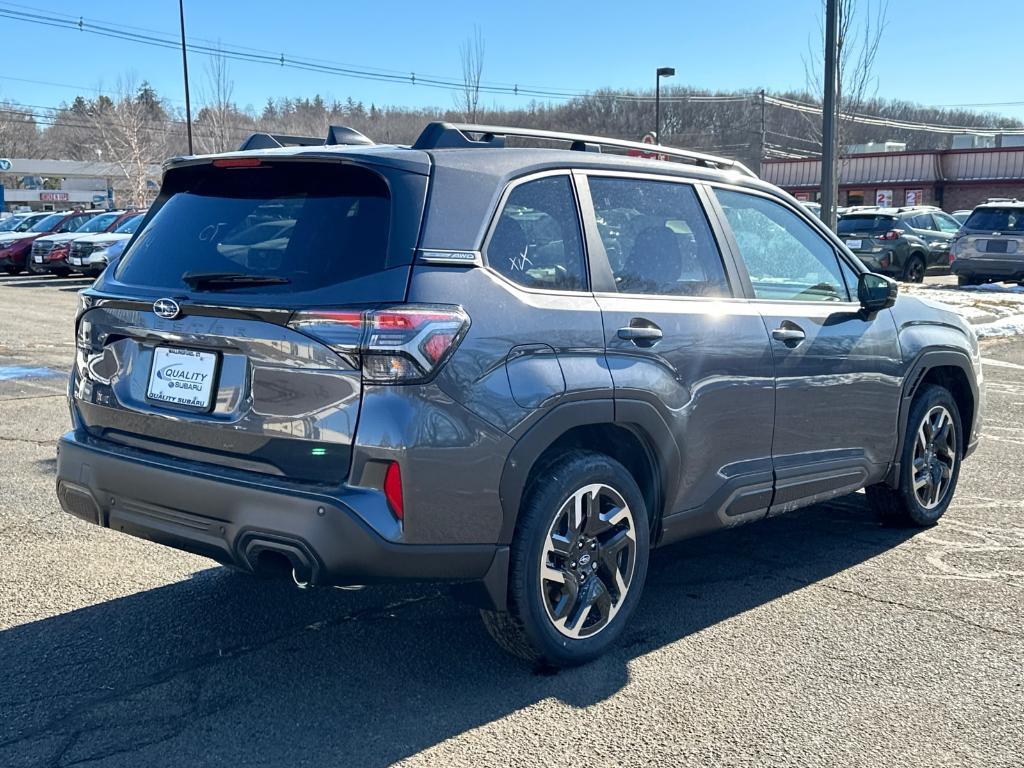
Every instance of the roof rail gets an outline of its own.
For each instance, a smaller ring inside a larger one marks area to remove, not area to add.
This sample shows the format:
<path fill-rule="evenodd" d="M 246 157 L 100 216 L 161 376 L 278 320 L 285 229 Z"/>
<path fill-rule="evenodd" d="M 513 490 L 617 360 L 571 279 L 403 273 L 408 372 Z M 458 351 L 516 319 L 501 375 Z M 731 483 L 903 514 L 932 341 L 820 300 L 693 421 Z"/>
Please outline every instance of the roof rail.
<path fill-rule="evenodd" d="M 571 150 L 600 152 L 602 146 L 638 151 L 648 154 L 662 155 L 709 168 L 732 169 L 752 177 L 757 176 L 742 163 L 724 158 L 669 146 L 646 144 L 640 142 L 579 134 L 522 128 L 471 124 L 459 124 L 436 121 L 427 125 L 411 148 L 420 150 L 450 148 L 501 148 L 505 146 L 505 137 L 513 137 L 568 142 Z"/>
<path fill-rule="evenodd" d="M 374 145 L 373 141 L 359 132 L 347 126 L 329 126 L 327 138 L 309 137 L 261 132 L 252 133 L 239 147 L 239 151 L 279 148 L 289 146 L 360 145 Z"/>

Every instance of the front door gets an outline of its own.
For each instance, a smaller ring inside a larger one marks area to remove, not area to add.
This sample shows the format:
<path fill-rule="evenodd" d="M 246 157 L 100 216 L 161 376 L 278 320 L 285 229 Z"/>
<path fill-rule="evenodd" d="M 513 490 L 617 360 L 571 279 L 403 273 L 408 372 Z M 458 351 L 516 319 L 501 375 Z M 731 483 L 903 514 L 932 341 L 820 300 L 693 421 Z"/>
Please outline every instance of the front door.
<path fill-rule="evenodd" d="M 669 539 L 762 517 L 767 513 L 772 491 L 771 449 L 774 402 L 772 355 L 769 339 L 756 308 L 740 297 L 735 267 L 723 257 L 696 187 L 668 178 L 591 174 L 580 189 L 585 215 L 592 200 L 594 216 L 587 215 L 593 287 L 603 315 L 607 359 L 614 385 L 617 421 L 628 421 L 639 407 L 656 409 L 678 448 L 679 464 L 668 468 L 671 490 L 665 504 L 665 539 Z"/>
<path fill-rule="evenodd" d="M 749 289 L 770 337 L 776 375 L 776 408 L 772 451 L 777 482 L 772 514 L 852 491 L 884 476 L 895 450 L 901 385 L 901 356 L 894 321 L 888 310 L 864 317 L 855 298 L 856 273 L 822 234 L 794 210 L 768 197 L 719 187 L 715 191 L 731 233 L 732 244 L 749 279 Z"/>

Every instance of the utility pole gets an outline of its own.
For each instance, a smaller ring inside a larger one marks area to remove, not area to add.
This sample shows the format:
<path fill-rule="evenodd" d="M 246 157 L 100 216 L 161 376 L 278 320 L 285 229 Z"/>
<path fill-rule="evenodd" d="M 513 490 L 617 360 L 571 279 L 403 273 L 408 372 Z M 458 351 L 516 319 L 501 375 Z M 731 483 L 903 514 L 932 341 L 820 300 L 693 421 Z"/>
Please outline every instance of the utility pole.
<path fill-rule="evenodd" d="M 675 75 L 675 69 L 670 67 L 661 67 L 656 70 L 656 83 L 655 106 L 656 110 L 655 121 L 655 140 L 657 144 L 662 144 L 660 116 L 660 81 L 662 77 L 670 77 Z"/>
<path fill-rule="evenodd" d="M 824 221 L 829 228 L 836 230 L 836 209 L 838 193 L 838 177 L 837 94 L 837 53 L 839 28 L 838 5 L 839 0 L 827 0 L 824 61 L 823 129 L 822 134 L 822 183 L 821 192 L 822 214 Z"/>
<path fill-rule="evenodd" d="M 760 98 L 760 149 L 758 165 L 758 175 L 762 177 L 763 165 L 766 153 L 766 117 L 765 100 L 766 94 L 765 89 L 761 88 L 759 92 Z"/>
<path fill-rule="evenodd" d="M 194 154 L 191 117 L 187 59 L 183 0 L 179 0 L 179 8 L 181 39 L 181 45 L 183 65 L 186 118 L 188 147 L 188 151 L 190 155 Z"/>

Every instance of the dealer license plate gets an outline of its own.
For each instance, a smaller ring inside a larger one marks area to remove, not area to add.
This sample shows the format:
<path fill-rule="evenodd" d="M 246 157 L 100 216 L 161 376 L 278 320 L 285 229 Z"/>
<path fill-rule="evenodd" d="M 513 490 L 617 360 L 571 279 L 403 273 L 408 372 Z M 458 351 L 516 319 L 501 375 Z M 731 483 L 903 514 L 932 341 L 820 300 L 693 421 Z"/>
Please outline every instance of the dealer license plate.
<path fill-rule="evenodd" d="M 217 354 L 179 348 L 159 347 L 155 349 L 146 397 L 152 401 L 187 409 L 208 410 L 212 399 L 217 360 Z"/>

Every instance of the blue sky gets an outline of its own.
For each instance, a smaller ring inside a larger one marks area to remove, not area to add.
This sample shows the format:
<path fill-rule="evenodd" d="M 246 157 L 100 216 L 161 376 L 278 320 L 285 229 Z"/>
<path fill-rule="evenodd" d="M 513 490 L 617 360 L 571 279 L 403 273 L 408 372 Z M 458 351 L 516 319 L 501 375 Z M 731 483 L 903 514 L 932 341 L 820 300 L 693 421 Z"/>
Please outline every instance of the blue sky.
<path fill-rule="evenodd" d="M 262 0 L 185 0 L 188 37 L 362 67 L 459 79 L 459 46 L 478 24 L 485 40 L 484 81 L 583 91 L 605 86 L 629 88 L 650 87 L 656 66 L 676 66 L 674 83 L 712 89 L 803 88 L 808 39 L 817 34 L 820 0 L 736 0 L 723 2 L 650 0 L 640 3 L 592 1 L 573 11 L 568 3 L 544 2 L 341 2 Z M 1024 119 L 1024 92 L 1016 65 L 1024 22 L 1024 4 L 1019 0 L 990 0 L 976 5 L 950 0 L 890 0 L 889 23 L 876 68 L 879 95 L 935 105 L 1016 101 L 1020 104 L 983 108 Z M 110 90 L 126 72 L 151 82 L 178 106 L 182 98 L 180 57 L 175 51 L 0 17 L 4 67 L 0 67 L 0 98 L 46 107 L 74 97 L 76 90 L 58 84 Z M 260 107 L 268 97 L 321 95 L 384 104 L 453 106 L 453 93 L 404 83 L 375 82 L 252 63 L 229 62 L 237 102 Z M 175 35 L 178 21 L 176 0 L 137 0 L 133 2 L 52 0 L 0 1 L 0 10 L 43 11 L 48 18 L 77 18 Z M 194 101 L 203 84 L 205 57 L 194 53 L 190 58 Z M 524 105 L 528 97 L 487 96 L 487 104 Z M 983 14 L 968 10 L 984 6 Z"/>

